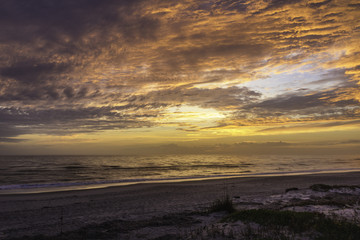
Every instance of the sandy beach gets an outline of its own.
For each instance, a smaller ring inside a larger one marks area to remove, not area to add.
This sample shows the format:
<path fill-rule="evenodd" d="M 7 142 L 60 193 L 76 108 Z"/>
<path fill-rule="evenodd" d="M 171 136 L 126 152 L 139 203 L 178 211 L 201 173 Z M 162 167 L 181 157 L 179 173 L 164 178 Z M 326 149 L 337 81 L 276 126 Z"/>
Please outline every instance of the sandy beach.
<path fill-rule="evenodd" d="M 213 215 L 203 216 L 198 216 L 190 221 L 186 220 L 187 214 L 194 212 L 201 212 L 207 209 L 216 199 L 220 199 L 227 193 L 233 201 L 235 208 L 254 208 L 245 205 L 260 205 L 267 201 L 270 205 L 279 200 L 301 198 L 300 196 L 309 195 L 308 188 L 315 184 L 340 185 L 360 185 L 360 172 L 348 172 L 346 173 L 332 173 L 286 176 L 250 177 L 170 183 L 152 183 L 84 190 L 31 194 L 0 195 L 0 239 L 7 239 L 38 235 L 52 236 L 90 226 L 98 226 L 106 222 L 122 221 L 122 223 L 151 221 L 166 222 L 166 216 L 173 216 L 166 225 L 161 228 L 137 227 L 127 225 L 123 228 L 119 228 L 118 239 L 159 239 L 175 230 L 177 235 L 186 229 L 190 229 L 205 223 L 201 219 L 207 223 L 216 224 L 222 216 Z M 188 224 L 183 225 L 180 217 L 184 217 Z M 285 194 L 285 189 L 295 189 Z"/>

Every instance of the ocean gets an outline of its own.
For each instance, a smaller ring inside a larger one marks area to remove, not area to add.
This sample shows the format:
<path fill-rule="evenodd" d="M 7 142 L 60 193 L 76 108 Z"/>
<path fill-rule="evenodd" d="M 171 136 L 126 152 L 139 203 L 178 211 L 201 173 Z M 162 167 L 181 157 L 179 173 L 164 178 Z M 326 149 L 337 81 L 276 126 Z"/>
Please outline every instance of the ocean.
<path fill-rule="evenodd" d="M 197 180 L 213 178 L 241 177 L 252 176 L 302 174 L 332 172 L 360 171 L 360 155 L 342 155 L 332 156 L 317 155 L 313 156 L 305 155 L 252 155 L 248 156 L 236 155 L 170 155 L 148 156 L 22 156 L 0 156 L 0 194 L 19 193 L 30 193 L 82 189 L 150 182 L 163 182 Z"/>

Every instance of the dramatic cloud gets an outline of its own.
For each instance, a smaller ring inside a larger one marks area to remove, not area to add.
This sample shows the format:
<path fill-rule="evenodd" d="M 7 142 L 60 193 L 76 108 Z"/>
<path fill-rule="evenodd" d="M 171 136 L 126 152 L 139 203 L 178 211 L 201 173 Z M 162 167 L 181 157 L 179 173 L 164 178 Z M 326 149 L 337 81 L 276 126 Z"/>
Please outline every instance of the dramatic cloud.
<path fill-rule="evenodd" d="M 251 91 L 245 87 L 241 88 L 236 87 L 224 88 L 207 89 L 191 88 L 184 88 L 178 87 L 176 88 L 149 92 L 148 94 L 140 96 L 135 96 L 129 100 L 133 103 L 137 104 L 142 103 L 149 103 L 158 102 L 170 105 L 177 105 L 185 103 L 187 104 L 199 106 L 205 108 L 216 108 L 220 109 L 229 108 L 238 108 L 253 101 L 259 97 L 260 97 L 260 94 L 254 91 Z"/>
<path fill-rule="evenodd" d="M 280 133 L 285 129 L 299 131 L 318 127 L 332 129 L 331 122 L 340 129 L 339 121 L 357 122 L 360 118 L 360 6 L 356 0 L 263 0 L 223 0 L 217 1 L 167 0 L 163 1 L 155 0 L 76 0 L 49 1 L 43 0 L 5 0 L 0 2 L 0 127 L 0 142 L 7 144 L 22 144 L 22 140 L 33 136 L 87 134 L 107 134 L 112 131 L 148 129 L 156 139 L 157 133 L 174 135 L 183 141 L 199 138 L 215 138 L 220 135 Z M 291 125 L 305 123 L 301 127 Z M 359 125 L 349 124 L 356 129 Z"/>

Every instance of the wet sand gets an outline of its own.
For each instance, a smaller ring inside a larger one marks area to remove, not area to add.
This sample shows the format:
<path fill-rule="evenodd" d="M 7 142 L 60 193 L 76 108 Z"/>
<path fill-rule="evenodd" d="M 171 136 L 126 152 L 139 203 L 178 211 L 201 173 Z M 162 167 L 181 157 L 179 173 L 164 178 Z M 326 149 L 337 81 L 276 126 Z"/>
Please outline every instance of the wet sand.
<path fill-rule="evenodd" d="M 68 231 L 75 230 L 90 224 L 98 224 L 108 221 L 118 220 L 131 221 L 147 220 L 171 214 L 177 214 L 206 209 L 213 201 L 222 197 L 226 194 L 233 198 L 239 199 L 264 198 L 277 194 L 284 193 L 287 188 L 295 188 L 304 189 L 314 184 L 343 185 L 360 185 L 360 172 L 348 172 L 346 173 L 332 173 L 286 176 L 252 177 L 169 183 L 152 183 L 84 190 L 31 194 L 7 195 L 0 195 L 0 239 L 40 234 L 53 235 Z"/>

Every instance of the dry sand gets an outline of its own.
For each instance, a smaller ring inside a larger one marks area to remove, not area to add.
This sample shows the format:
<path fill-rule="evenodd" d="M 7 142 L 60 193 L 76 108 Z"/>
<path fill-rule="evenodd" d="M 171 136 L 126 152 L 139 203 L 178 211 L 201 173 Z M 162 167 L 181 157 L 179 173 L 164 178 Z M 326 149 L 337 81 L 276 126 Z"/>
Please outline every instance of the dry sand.
<path fill-rule="evenodd" d="M 161 219 L 172 214 L 186 217 L 186 213 L 206 209 L 213 201 L 222 197 L 227 192 L 234 200 L 235 204 L 242 205 L 246 202 L 267 202 L 271 203 L 271 199 L 287 201 L 284 197 L 285 189 L 296 187 L 300 189 L 302 196 L 310 193 L 304 191 L 312 184 L 347 185 L 360 185 L 360 172 L 348 172 L 346 173 L 332 173 L 286 176 L 251 177 L 168 183 L 152 183 L 84 190 L 47 193 L 10 195 L 0 195 L 0 239 L 40 234 L 53 235 L 68 231 L 75 230 L 90 224 L 99 224 L 104 222 L 117 220 L 126 221 L 146 221 L 150 219 Z M 171 231 L 165 227 L 149 229 L 145 227 L 138 230 L 135 236 L 128 232 L 127 238 L 134 239 L 145 239 L 149 236 L 163 235 Z M 217 216 L 209 215 L 204 221 L 217 221 Z M 197 222 L 201 221 L 201 216 L 198 216 Z M 181 221 L 181 218 L 177 219 L 171 221 Z"/>

